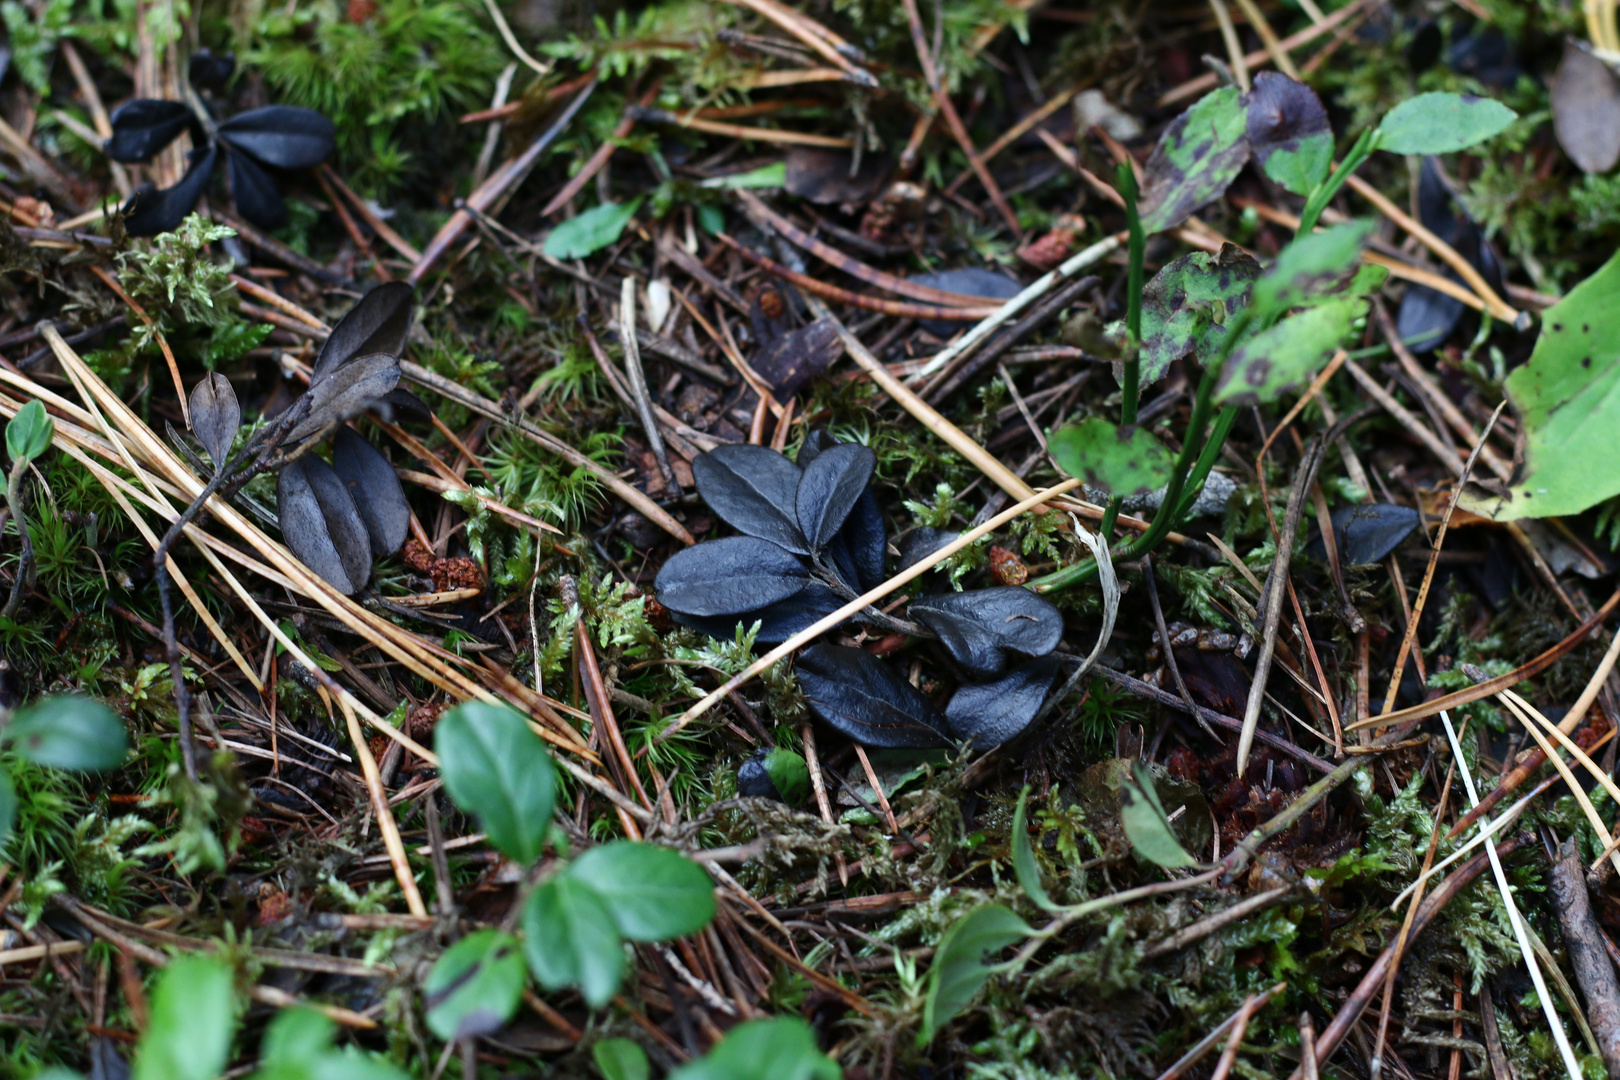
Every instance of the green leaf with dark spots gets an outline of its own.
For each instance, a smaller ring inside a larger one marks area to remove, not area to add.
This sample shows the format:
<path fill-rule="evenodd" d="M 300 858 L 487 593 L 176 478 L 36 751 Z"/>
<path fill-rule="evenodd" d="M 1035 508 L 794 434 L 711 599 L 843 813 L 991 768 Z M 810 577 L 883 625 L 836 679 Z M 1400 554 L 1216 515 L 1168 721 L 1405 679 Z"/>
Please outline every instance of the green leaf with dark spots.
<path fill-rule="evenodd" d="M 1123 780 L 1120 789 L 1122 827 L 1135 852 L 1144 859 L 1166 868 L 1195 865 L 1196 861 L 1182 846 L 1172 830 L 1168 817 L 1158 797 L 1151 773 L 1141 761 L 1132 761 L 1134 780 Z"/>
<path fill-rule="evenodd" d="M 1163 377 L 1172 363 L 1191 353 L 1202 364 L 1218 353 L 1229 319 L 1247 304 L 1254 282 L 1260 273 L 1260 265 L 1238 246 L 1225 243 L 1217 254 L 1195 252 L 1165 265 L 1148 283 L 1143 291 L 1140 363 L 1140 381 L 1145 386 Z"/>
<path fill-rule="evenodd" d="M 516 939 L 500 931 L 487 928 L 470 934 L 444 952 L 431 970 L 423 987 L 428 1026 L 441 1038 L 447 1041 L 476 1038 L 500 1030 L 512 1016 L 520 999 L 526 975 L 524 961 Z"/>
<path fill-rule="evenodd" d="M 1513 110 L 1494 100 L 1456 93 L 1432 92 L 1418 95 L 1399 104 L 1386 115 L 1378 130 L 1377 148 L 1399 154 L 1444 154 L 1468 149 L 1502 132 L 1518 118 Z"/>
<path fill-rule="evenodd" d="M 1227 361 L 1216 386 L 1214 400 L 1220 405 L 1252 405 L 1276 401 L 1286 391 L 1304 384 L 1325 361 L 1350 331 L 1352 321 L 1365 309 L 1362 300 L 1338 298 L 1285 319 L 1245 342 Z"/>
<path fill-rule="evenodd" d="M 1201 207 L 1222 195 L 1249 159 L 1249 147 L 1246 136 L 1247 114 L 1239 90 L 1227 86 L 1202 98 L 1167 127 L 1145 168 L 1145 181 L 1141 201 L 1141 225 L 1149 234 L 1175 228 Z"/>
<path fill-rule="evenodd" d="M 953 924 L 940 940 L 928 976 L 922 1029 L 918 1036 L 918 1046 L 927 1046 L 941 1027 L 961 1012 L 971 1001 L 993 972 L 996 955 L 1008 946 L 1034 933 L 1022 918 L 1003 905 L 992 904 L 977 908 Z"/>
<path fill-rule="evenodd" d="M 1099 417 L 1091 417 L 1078 424 L 1060 429 L 1050 436 L 1049 448 L 1055 460 L 1070 475 L 1082 478 L 1089 484 L 1123 496 L 1142 494 L 1155 490 L 1168 482 L 1175 457 L 1168 448 L 1146 429 L 1136 425 L 1119 426 Z"/>
<path fill-rule="evenodd" d="M 1256 162 L 1270 178 L 1294 194 L 1305 195 L 1327 178 L 1331 169 L 1333 138 L 1326 111 L 1317 95 L 1308 87 L 1280 72 L 1258 72 L 1246 100 L 1247 112 L 1246 135 Z"/>
<path fill-rule="evenodd" d="M 1338 292 L 1355 283 L 1362 249 L 1373 233 L 1374 223 L 1370 220 L 1355 220 L 1295 240 L 1283 250 L 1254 286 L 1251 305 L 1256 319 L 1265 319 L 1317 297 Z"/>

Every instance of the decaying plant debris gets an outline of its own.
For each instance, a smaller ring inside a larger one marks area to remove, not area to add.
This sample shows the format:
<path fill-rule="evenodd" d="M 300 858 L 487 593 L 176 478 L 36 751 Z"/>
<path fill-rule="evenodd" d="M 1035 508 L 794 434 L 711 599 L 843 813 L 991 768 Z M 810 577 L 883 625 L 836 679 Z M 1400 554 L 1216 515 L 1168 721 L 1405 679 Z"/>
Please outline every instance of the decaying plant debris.
<path fill-rule="evenodd" d="M 0 556 L 0 1076 L 503 1077 L 1059 1080 L 1090 1076 L 1508 1078 L 1620 1075 L 1616 742 L 1620 524 L 1620 34 L 1614 1 L 1146 5 L 672 0 L 621 8 L 453 0 L 197 5 L 0 2 L 0 404 L 7 476 Z"/>

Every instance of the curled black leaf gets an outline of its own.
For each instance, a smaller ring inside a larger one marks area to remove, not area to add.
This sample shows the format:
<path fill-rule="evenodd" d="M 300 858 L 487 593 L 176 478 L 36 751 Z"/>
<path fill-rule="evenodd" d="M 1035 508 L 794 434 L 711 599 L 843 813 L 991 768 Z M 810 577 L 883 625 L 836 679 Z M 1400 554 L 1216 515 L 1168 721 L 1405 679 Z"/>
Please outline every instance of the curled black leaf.
<path fill-rule="evenodd" d="M 397 357 L 386 354 L 373 354 L 355 359 L 327 377 L 313 382 L 309 392 L 310 406 L 305 418 L 293 426 L 287 437 L 290 444 L 307 440 L 332 425 L 354 417 L 395 388 L 400 378 L 400 363 Z"/>
<path fill-rule="evenodd" d="M 384 354 L 398 357 L 403 353 L 413 314 L 414 287 L 404 283 L 390 282 L 372 288 L 342 317 L 324 342 L 313 366 L 311 380 L 312 387 L 347 363 L 361 356 Z"/>
<path fill-rule="evenodd" d="M 126 231 L 133 236 L 148 236 L 173 230 L 181 224 L 204 193 L 212 176 L 218 153 L 212 144 L 192 152 L 190 165 L 186 174 L 172 187 L 160 190 L 146 184 L 134 191 L 124 207 Z"/>
<path fill-rule="evenodd" d="M 1416 509 L 1395 504 L 1375 504 L 1351 504 L 1334 511 L 1330 517 L 1341 565 L 1367 565 L 1380 562 L 1413 532 L 1420 524 L 1420 515 Z M 1325 546 L 1318 535 L 1307 548 L 1316 557 L 1325 557 Z"/>
<path fill-rule="evenodd" d="M 1038 713 L 1060 668 L 1058 660 L 1052 657 L 1044 657 L 1014 668 L 1000 679 L 990 683 L 963 685 L 946 706 L 945 715 L 952 736 L 982 750 L 999 745 L 1022 733 Z"/>
<path fill-rule="evenodd" d="M 207 375 L 194 386 L 188 403 L 192 430 L 214 463 L 216 472 L 225 465 L 230 449 L 241 423 L 241 410 L 235 391 L 228 379 L 216 372 Z"/>
<path fill-rule="evenodd" d="M 691 466 L 699 495 L 716 514 L 743 533 L 769 541 L 796 554 L 809 554 L 808 544 L 797 522 L 796 501 L 801 475 L 800 468 L 775 451 L 754 445 L 724 445 L 698 457 Z"/>
<path fill-rule="evenodd" d="M 799 527 L 813 552 L 820 553 L 835 537 L 848 519 L 858 499 L 866 489 L 876 465 L 876 456 L 872 450 L 859 444 L 847 443 L 829 447 L 805 467 L 796 494 L 796 510 Z"/>
<path fill-rule="evenodd" d="M 731 616 L 767 608 L 800 592 L 809 580 L 809 573 L 799 559 L 775 544 L 753 537 L 743 536 L 710 541 L 675 553 L 658 573 L 655 584 L 659 602 L 674 613 L 702 617 Z"/>
<path fill-rule="evenodd" d="M 218 126 L 218 135 L 229 147 L 247 154 L 263 164 L 282 169 L 311 168 L 325 161 L 335 149 L 335 126 L 326 116 L 313 110 L 281 105 L 273 105 L 238 114 Z"/>
<path fill-rule="evenodd" d="M 110 118 L 113 134 L 104 144 L 104 149 L 113 160 L 126 163 L 143 162 L 149 160 L 176 139 L 192 123 L 193 115 L 190 109 L 182 103 L 157 99 L 134 99 L 119 107 Z"/>
<path fill-rule="evenodd" d="M 373 446 L 349 426 L 341 426 L 334 441 L 332 467 L 347 488 L 367 531 L 373 557 L 384 558 L 402 547 L 409 533 L 410 509 L 394 466 Z"/>
<path fill-rule="evenodd" d="M 810 579 L 800 591 L 785 599 L 761 609 L 722 616 L 697 616 L 671 611 L 676 622 L 717 639 L 731 640 L 739 626 L 746 630 L 758 625 L 755 642 L 766 644 L 777 644 L 808 628 L 840 608 L 844 602 L 840 596 L 820 581 Z"/>
<path fill-rule="evenodd" d="M 1008 649 L 1029 656 L 1044 656 L 1057 646 L 1063 631 L 1063 616 L 1053 604 L 1025 588 L 1010 586 L 923 597 L 911 602 L 910 615 L 936 632 L 954 659 L 974 674 L 985 677 L 999 675 L 1006 667 Z"/>
<path fill-rule="evenodd" d="M 929 557 L 942 548 L 957 540 L 961 534 L 955 531 L 927 526 L 920 526 L 906 535 L 900 546 L 900 569 L 905 570 Z"/>
<path fill-rule="evenodd" d="M 278 479 L 278 510 L 283 537 L 288 549 L 317 574 L 346 596 L 360 590 L 369 579 L 372 559 L 371 543 L 365 526 L 345 484 L 327 463 L 308 453 L 281 470 Z"/>
<path fill-rule="evenodd" d="M 193 53 L 188 64 L 188 79 L 194 87 L 201 90 L 213 90 L 222 87 L 235 71 L 236 59 L 234 52 L 229 51 L 217 56 L 208 48 L 204 47 Z"/>
<path fill-rule="evenodd" d="M 1418 206 L 1421 223 L 1454 248 L 1480 272 L 1495 290 L 1502 290 L 1501 268 L 1492 249 L 1478 226 L 1454 198 L 1434 159 L 1425 157 L 1419 179 Z M 1406 289 L 1397 318 L 1398 333 L 1414 352 L 1428 352 L 1439 346 L 1461 320 L 1467 309 L 1460 300 L 1423 285 L 1413 284 Z M 1450 280 L 1460 283 L 1461 279 L 1448 267 L 1442 273 Z"/>
<path fill-rule="evenodd" d="M 920 749 L 949 746 L 944 719 L 926 698 L 884 662 L 862 649 L 818 643 L 800 653 L 795 672 L 812 711 L 832 728 L 864 746 Z"/>

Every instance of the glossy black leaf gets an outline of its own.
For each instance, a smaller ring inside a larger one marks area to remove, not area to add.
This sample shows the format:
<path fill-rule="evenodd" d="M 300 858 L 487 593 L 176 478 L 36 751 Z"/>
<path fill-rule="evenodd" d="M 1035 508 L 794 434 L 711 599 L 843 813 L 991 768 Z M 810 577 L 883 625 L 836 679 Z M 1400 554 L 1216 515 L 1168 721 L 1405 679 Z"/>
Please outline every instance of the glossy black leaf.
<path fill-rule="evenodd" d="M 857 500 L 847 520 L 828 549 L 827 555 L 845 583 L 858 592 L 868 591 L 885 581 L 884 565 L 887 546 L 887 535 L 881 508 L 872 489 L 868 487 Z"/>
<path fill-rule="evenodd" d="M 411 391 L 402 387 L 398 387 L 382 397 L 382 402 L 397 418 L 425 424 L 431 421 L 433 413 L 429 406 L 418 396 Z"/>
<path fill-rule="evenodd" d="M 204 46 L 193 53 L 188 64 L 188 79 L 195 88 L 206 90 L 213 90 L 222 87 L 235 71 L 236 59 L 234 52 L 228 51 L 218 56 Z"/>
<path fill-rule="evenodd" d="M 739 768 L 737 774 L 737 792 L 740 797 L 763 798 L 779 802 L 785 802 L 766 768 L 765 760 L 771 751 L 762 747 L 757 749 Z"/>
<path fill-rule="evenodd" d="M 184 103 L 157 99 L 135 99 L 118 108 L 110 118 L 113 134 L 105 143 L 105 152 L 115 161 L 130 163 L 147 161 L 171 143 L 192 123 L 193 115 Z"/>
<path fill-rule="evenodd" d="M 1006 586 L 962 592 L 951 592 L 919 598 L 910 605 L 911 616 L 936 632 L 955 660 L 977 676 L 998 676 L 1006 667 L 1008 649 L 1029 656 L 1042 656 L 1054 650 L 1062 636 L 1063 616 L 1052 603 L 1023 587 Z"/>
<path fill-rule="evenodd" d="M 328 426 L 358 416 L 373 402 L 382 398 L 396 386 L 400 377 L 400 365 L 397 357 L 387 354 L 373 354 L 355 359 L 327 377 L 313 383 L 308 395 L 311 402 L 307 416 L 294 426 L 287 438 L 292 444 L 312 437 Z"/>
<path fill-rule="evenodd" d="M 1420 516 L 1418 510 L 1400 505 L 1375 503 L 1344 506 L 1333 512 L 1331 517 L 1339 558 L 1342 566 L 1377 564 L 1399 546 L 1420 524 Z M 1308 551 L 1318 557 L 1325 557 L 1325 548 L 1319 536 L 1312 541 Z"/>
<path fill-rule="evenodd" d="M 977 267 L 969 267 L 912 276 L 909 280 L 917 284 L 948 292 L 991 300 L 1007 300 L 1021 292 L 1023 288 L 1017 280 L 1006 274 Z M 961 328 L 961 324 L 953 321 L 933 319 L 921 321 L 920 326 L 937 336 L 946 336 L 954 333 Z"/>
<path fill-rule="evenodd" d="M 192 430 L 214 463 L 216 472 L 225 465 L 231 447 L 241 423 L 241 411 L 237 396 L 229 380 L 216 371 L 207 375 L 194 386 L 188 402 Z"/>
<path fill-rule="evenodd" d="M 331 120 L 314 110 L 282 105 L 274 105 L 238 114 L 217 127 L 219 137 L 234 149 L 241 150 L 267 165 L 285 169 L 311 168 L 327 160 L 335 146 L 335 128 Z"/>
<path fill-rule="evenodd" d="M 210 145 L 200 151 L 192 151 L 190 167 L 184 177 L 172 187 L 160 190 L 146 184 L 136 190 L 125 205 L 125 228 L 130 236 L 149 236 L 173 230 L 180 225 L 206 191 L 217 160 L 217 149 Z"/>
<path fill-rule="evenodd" d="M 342 426 L 338 430 L 333 447 L 332 468 L 345 484 L 366 528 L 374 558 L 383 558 L 399 550 L 404 544 L 409 532 L 410 510 L 396 470 L 380 451 L 349 426 Z"/>
<path fill-rule="evenodd" d="M 1475 267 L 1495 290 L 1502 291 L 1501 267 L 1481 230 L 1454 198 L 1433 158 L 1425 157 L 1419 176 L 1418 207 L 1421 223 L 1454 248 Z M 1438 347 L 1452 331 L 1467 311 L 1466 305 L 1455 298 L 1422 285 L 1413 284 L 1407 287 L 1397 318 L 1397 332 L 1415 352 L 1423 353 Z M 1460 284 L 1461 280 L 1450 268 L 1442 268 L 1444 277 Z"/>
<path fill-rule="evenodd" d="M 800 685 L 813 712 L 832 728 L 862 745 L 879 748 L 918 749 L 948 746 L 944 719 L 926 698 L 889 665 L 862 649 L 818 643 L 800 653 L 796 669 Z"/>
<path fill-rule="evenodd" d="M 832 446 L 815 457 L 812 463 L 804 469 L 796 492 L 796 510 L 799 527 L 813 552 L 819 553 L 834 539 L 849 517 L 857 501 L 866 490 L 876 465 L 875 452 L 855 442 Z"/>
<path fill-rule="evenodd" d="M 286 223 L 288 214 L 285 202 L 274 181 L 264 169 L 241 152 L 231 152 L 226 155 L 232 193 L 237 210 L 248 222 L 262 229 L 273 230 Z"/>
<path fill-rule="evenodd" d="M 961 536 L 960 532 L 927 526 L 921 526 L 906 534 L 900 545 L 900 569 L 905 570 L 927 558 L 940 549 L 957 540 Z"/>
<path fill-rule="evenodd" d="M 325 462 L 309 453 L 282 469 L 278 478 L 278 514 L 285 544 L 309 568 L 343 594 L 351 594 L 363 587 L 369 578 L 372 559 L 370 541 L 363 522 L 342 480 Z"/>
<path fill-rule="evenodd" d="M 1040 709 L 1060 668 L 1059 662 L 1053 657 L 1044 657 L 1013 669 L 992 683 L 963 685 L 954 695 L 944 710 L 950 733 L 955 739 L 968 742 L 980 750 L 992 748 L 1021 734 L 1033 720 Z"/>
<path fill-rule="evenodd" d="M 802 590 L 787 598 L 762 609 L 723 616 L 694 616 L 672 611 L 672 616 L 677 623 L 721 640 L 734 640 L 737 628 L 750 629 L 758 622 L 759 628 L 754 641 L 763 644 L 777 644 L 808 628 L 840 608 L 845 601 L 823 582 L 810 579 Z"/>
<path fill-rule="evenodd" d="M 654 581 L 659 602 L 672 612 L 699 617 L 732 616 L 765 608 L 789 598 L 804 588 L 809 580 L 809 572 L 798 558 L 776 545 L 747 535 L 711 541 L 679 551 L 666 562 Z"/>
<path fill-rule="evenodd" d="M 401 282 L 392 282 L 376 286 L 365 294 L 339 321 L 323 344 L 312 370 L 312 385 L 317 384 L 354 358 L 374 354 L 401 355 L 409 332 L 413 310 L 414 287 Z"/>
<path fill-rule="evenodd" d="M 797 522 L 796 502 L 801 473 L 799 467 L 774 450 L 758 446 L 738 444 L 721 446 L 696 458 L 692 464 L 693 477 L 702 500 L 724 521 L 745 534 L 763 539 L 801 555 L 810 551 Z"/>

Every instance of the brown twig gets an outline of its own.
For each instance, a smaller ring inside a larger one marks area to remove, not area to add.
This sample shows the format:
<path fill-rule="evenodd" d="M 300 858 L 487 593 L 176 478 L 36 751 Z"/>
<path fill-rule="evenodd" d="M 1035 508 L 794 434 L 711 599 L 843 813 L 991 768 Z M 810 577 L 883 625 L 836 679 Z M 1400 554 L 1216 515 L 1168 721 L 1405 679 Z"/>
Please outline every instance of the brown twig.
<path fill-rule="evenodd" d="M 1574 840 L 1564 841 L 1552 866 L 1549 881 L 1550 891 L 1559 919 L 1570 960 L 1587 1005 L 1587 1017 L 1610 1076 L 1620 1076 L 1620 981 L 1608 956 L 1599 927 L 1592 911 L 1585 878 Z"/>

